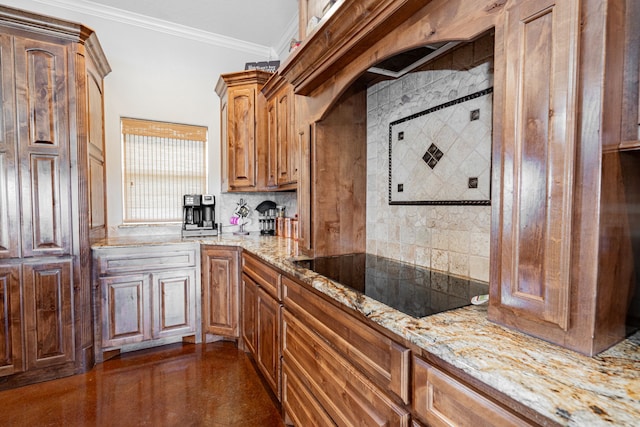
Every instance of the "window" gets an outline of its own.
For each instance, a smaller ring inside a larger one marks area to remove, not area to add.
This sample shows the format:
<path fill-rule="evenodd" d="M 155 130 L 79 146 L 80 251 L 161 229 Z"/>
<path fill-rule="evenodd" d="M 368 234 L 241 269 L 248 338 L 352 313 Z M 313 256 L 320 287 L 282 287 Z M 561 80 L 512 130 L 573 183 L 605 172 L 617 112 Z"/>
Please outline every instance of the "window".
<path fill-rule="evenodd" d="M 135 119 L 121 118 L 123 152 L 123 185 L 124 205 L 123 214 L 125 223 L 155 223 L 182 222 L 182 195 L 187 194 L 195 194 L 206 193 L 206 153 L 207 127 Z"/>

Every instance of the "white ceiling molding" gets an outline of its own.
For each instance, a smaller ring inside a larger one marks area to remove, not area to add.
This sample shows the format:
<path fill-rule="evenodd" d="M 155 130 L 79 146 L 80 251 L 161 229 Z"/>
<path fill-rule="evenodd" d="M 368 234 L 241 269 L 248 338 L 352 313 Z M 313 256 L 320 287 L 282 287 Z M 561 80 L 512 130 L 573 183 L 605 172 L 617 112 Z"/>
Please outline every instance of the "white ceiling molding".
<path fill-rule="evenodd" d="M 297 12 L 287 26 L 284 32 L 282 37 L 278 43 L 275 48 L 276 56 L 281 58 L 285 58 L 288 56 L 291 42 L 291 39 L 298 39 L 298 22 L 299 16 Z"/>
<path fill-rule="evenodd" d="M 167 34 L 222 47 L 270 58 L 278 55 L 275 50 L 271 47 L 236 39 L 222 35 L 201 30 L 163 20 L 84 0 L 33 0 L 39 3 L 83 13 L 89 15 Z"/>

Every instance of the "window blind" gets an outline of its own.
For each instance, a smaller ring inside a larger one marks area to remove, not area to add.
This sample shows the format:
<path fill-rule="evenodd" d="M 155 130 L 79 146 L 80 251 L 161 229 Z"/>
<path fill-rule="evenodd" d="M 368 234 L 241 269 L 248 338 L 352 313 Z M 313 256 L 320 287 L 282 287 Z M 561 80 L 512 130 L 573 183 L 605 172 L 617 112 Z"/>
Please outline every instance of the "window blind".
<path fill-rule="evenodd" d="M 207 127 L 127 118 L 121 118 L 123 151 L 124 223 L 153 223 L 182 222 L 182 195 L 187 194 L 195 194 L 206 193 L 206 156 Z"/>

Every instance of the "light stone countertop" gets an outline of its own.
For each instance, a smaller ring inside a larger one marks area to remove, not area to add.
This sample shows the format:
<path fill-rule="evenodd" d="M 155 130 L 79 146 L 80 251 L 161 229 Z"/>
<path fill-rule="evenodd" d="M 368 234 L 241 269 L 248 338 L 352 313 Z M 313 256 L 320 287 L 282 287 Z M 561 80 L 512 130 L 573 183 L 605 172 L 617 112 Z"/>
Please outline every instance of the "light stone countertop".
<path fill-rule="evenodd" d="M 362 314 L 372 321 L 434 355 L 471 376 L 557 423 L 569 426 L 640 426 L 640 332 L 595 357 L 591 358 L 487 321 L 486 306 L 470 306 L 418 319 L 411 317 L 315 273 L 297 266 L 291 260 L 297 252 L 296 242 L 288 239 L 255 235 L 245 236 L 225 234 L 216 237 L 183 239 L 179 237 L 161 236 L 106 239 L 93 245 L 94 250 L 103 247 L 125 247 L 180 243 L 196 243 L 218 245 L 239 246 L 344 305 Z"/>

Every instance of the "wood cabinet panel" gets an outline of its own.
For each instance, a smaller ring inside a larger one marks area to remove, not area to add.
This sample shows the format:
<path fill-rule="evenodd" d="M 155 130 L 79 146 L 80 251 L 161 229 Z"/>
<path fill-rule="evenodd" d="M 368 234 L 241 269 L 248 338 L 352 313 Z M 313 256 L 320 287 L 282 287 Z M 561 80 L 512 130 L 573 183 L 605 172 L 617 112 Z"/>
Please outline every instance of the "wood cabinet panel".
<path fill-rule="evenodd" d="M 577 39 L 578 9 L 575 1 L 557 3 L 551 0 L 523 2 L 508 13 L 507 42 L 507 93 L 518 94 L 505 99 L 505 110 L 514 113 L 506 118 L 504 134 L 509 153 L 506 157 L 503 206 L 506 221 L 503 231 L 503 238 L 514 243 L 503 252 L 500 304 L 517 310 L 521 315 L 541 320 L 564 330 L 568 329 L 569 315 L 569 272 L 571 241 L 571 221 L 575 154 L 576 64 Z"/>
<path fill-rule="evenodd" d="M 23 371 L 22 342 L 22 332 L 20 290 L 20 266 L 0 266 L 0 377 L 9 375 Z"/>
<path fill-rule="evenodd" d="M 293 118 L 293 93 L 291 87 L 285 87 L 279 94 L 277 100 L 277 133 L 278 149 L 277 151 L 278 165 L 277 169 L 278 175 L 277 181 L 278 185 L 285 185 L 295 182 L 294 178 L 297 173 L 294 161 L 296 154 L 295 145 L 293 139 L 293 130 L 292 126 Z"/>
<path fill-rule="evenodd" d="M 148 275 L 139 274 L 115 277 L 100 278 L 100 287 L 102 291 L 102 304 L 103 310 L 102 323 L 102 348 L 116 347 L 127 344 L 140 342 L 151 338 L 150 284 L 150 279 Z"/>
<path fill-rule="evenodd" d="M 273 188 L 277 187 L 278 181 L 278 131 L 277 98 L 267 99 L 267 137 L 268 141 L 267 146 L 267 187 Z"/>
<path fill-rule="evenodd" d="M 202 251 L 203 316 L 203 332 L 223 336 L 238 338 L 240 333 L 239 328 L 239 282 L 240 278 L 239 267 L 239 252 L 236 248 L 202 247 Z"/>
<path fill-rule="evenodd" d="M 258 286 L 250 277 L 245 274 L 242 274 L 242 320 L 241 333 L 243 342 L 246 349 L 252 354 L 256 354 L 257 344 L 257 317 L 258 295 Z"/>
<path fill-rule="evenodd" d="M 72 268 L 72 261 L 61 261 L 41 264 L 27 264 L 23 266 L 24 319 L 26 351 L 28 368 L 44 368 L 73 361 L 75 356 L 74 351 L 74 329 L 72 313 L 72 294 L 73 284 L 71 272 Z"/>
<path fill-rule="evenodd" d="M 414 357 L 413 384 L 413 406 L 416 414 L 431 426 L 489 427 L 498 426 L 528 426 L 528 423 L 477 392 L 464 385 L 456 379 L 419 358 Z"/>
<path fill-rule="evenodd" d="M 154 313 L 152 338 L 161 338 L 169 336 L 193 334 L 196 332 L 196 322 L 200 320 L 197 316 L 196 309 L 196 299 L 201 296 L 196 294 L 196 275 L 194 269 L 187 269 L 157 273 L 152 273 L 152 292 Z"/>
<path fill-rule="evenodd" d="M 357 370 L 327 343 L 321 339 L 291 313 L 286 308 L 283 312 L 283 357 L 287 369 L 292 368 L 300 373 L 297 377 L 311 392 L 337 425 L 398 426 L 410 426 L 410 413 L 391 399 L 364 375 Z"/>
<path fill-rule="evenodd" d="M 410 398 L 409 380 L 410 362 L 410 350 L 402 346 L 351 316 L 325 300 L 287 278 L 283 276 L 282 280 L 284 305 L 301 320 L 311 327 L 321 336 L 327 340 L 356 366 L 366 372 L 369 378 L 386 389 L 394 393 L 407 404 Z"/>
<path fill-rule="evenodd" d="M 277 396 L 279 401 L 281 397 L 281 379 L 280 334 L 281 304 L 268 294 L 262 288 L 258 288 L 257 315 L 257 338 L 256 361 L 258 366 L 264 375 L 267 382 L 276 396 Z"/>

